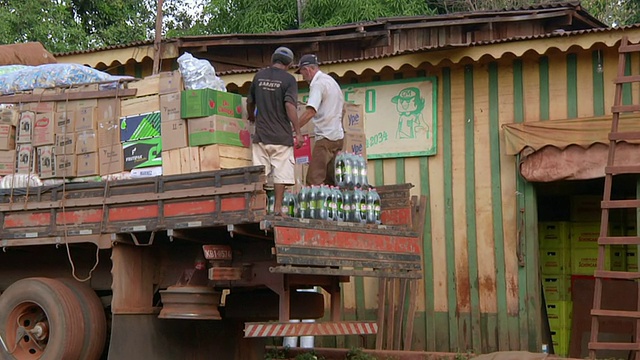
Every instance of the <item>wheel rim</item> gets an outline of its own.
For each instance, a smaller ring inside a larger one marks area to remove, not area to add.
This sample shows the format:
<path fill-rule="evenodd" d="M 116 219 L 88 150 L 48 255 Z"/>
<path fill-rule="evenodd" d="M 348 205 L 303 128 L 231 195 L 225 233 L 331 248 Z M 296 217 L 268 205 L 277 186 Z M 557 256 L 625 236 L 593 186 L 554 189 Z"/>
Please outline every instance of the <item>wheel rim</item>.
<path fill-rule="evenodd" d="M 6 333 L 6 338 L 7 346 L 12 353 L 14 357 L 25 360 L 38 359 L 42 356 L 49 340 L 49 322 L 45 311 L 38 304 L 31 302 L 25 302 L 15 306 L 9 315 Z"/>

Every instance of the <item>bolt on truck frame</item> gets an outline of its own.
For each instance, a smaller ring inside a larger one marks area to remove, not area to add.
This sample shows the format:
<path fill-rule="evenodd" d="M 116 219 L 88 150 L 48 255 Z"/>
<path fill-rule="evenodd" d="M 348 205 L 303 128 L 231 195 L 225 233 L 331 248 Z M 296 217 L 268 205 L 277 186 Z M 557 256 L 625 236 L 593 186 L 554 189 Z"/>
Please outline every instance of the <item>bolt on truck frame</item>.
<path fill-rule="evenodd" d="M 265 179 L 263 167 L 247 167 L 209 172 L 136 179 L 80 183 L 0 190 L 0 359 L 118 359 L 261 359 L 267 336 L 376 334 L 376 322 L 341 322 L 340 284 L 355 276 L 413 279 L 421 278 L 421 236 L 409 226 L 416 211 L 409 198 L 409 184 L 380 187 L 384 226 L 272 217 L 266 214 L 267 198 L 263 189 Z M 124 89 L 59 95 L 38 95 L 38 101 L 64 100 L 71 96 L 110 97 Z M 0 103 L 29 102 L 32 95 L 0 96 Z M 323 319 L 326 306 L 330 309 L 327 322 L 293 324 L 290 319 Z M 321 293 L 295 291 L 316 286 L 327 291 L 328 305 Z"/>

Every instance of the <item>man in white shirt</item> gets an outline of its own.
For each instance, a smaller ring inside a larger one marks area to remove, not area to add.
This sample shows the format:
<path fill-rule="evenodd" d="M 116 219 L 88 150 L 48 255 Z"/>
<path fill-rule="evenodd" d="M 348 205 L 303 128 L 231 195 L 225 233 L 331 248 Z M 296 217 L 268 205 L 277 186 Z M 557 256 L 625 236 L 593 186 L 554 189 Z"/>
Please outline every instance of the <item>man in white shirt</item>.
<path fill-rule="evenodd" d="M 299 116 L 300 129 L 310 120 L 314 122 L 316 140 L 312 153 L 306 180 L 306 185 L 315 185 L 324 184 L 331 185 L 335 184 L 334 178 L 335 174 L 334 163 L 337 153 L 342 150 L 344 135 L 342 124 L 344 97 L 339 85 L 332 77 L 319 70 L 317 57 L 311 54 L 300 57 L 299 68 L 296 72 L 301 74 L 304 80 L 310 84 L 309 98 L 307 102 L 305 112 Z"/>

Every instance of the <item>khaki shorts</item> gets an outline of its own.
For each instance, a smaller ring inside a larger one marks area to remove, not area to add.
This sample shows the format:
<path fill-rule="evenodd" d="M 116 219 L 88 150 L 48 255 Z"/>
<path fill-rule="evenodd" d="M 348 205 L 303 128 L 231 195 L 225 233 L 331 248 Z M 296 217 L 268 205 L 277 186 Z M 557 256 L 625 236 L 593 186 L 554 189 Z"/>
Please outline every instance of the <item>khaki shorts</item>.
<path fill-rule="evenodd" d="M 265 166 L 265 174 L 269 180 L 269 183 L 278 184 L 291 185 L 295 184 L 294 165 L 294 154 L 292 146 L 277 145 L 258 143 L 253 143 L 252 147 L 253 165 L 261 165 Z"/>

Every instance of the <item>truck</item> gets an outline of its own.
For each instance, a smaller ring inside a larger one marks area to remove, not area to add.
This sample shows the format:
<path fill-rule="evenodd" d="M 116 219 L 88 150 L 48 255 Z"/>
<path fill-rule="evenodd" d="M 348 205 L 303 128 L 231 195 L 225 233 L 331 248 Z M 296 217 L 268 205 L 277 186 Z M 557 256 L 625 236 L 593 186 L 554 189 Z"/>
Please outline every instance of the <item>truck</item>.
<path fill-rule="evenodd" d="M 105 179 L 101 181 L 52 183 L 47 185 L 15 184 L 0 190 L 0 359 L 45 359 L 262 359 L 268 339 L 300 335 L 324 336 L 382 334 L 383 318 L 375 321 L 343 321 L 340 285 L 358 276 L 418 282 L 422 275 L 421 227 L 424 211 L 417 199 L 410 196 L 411 184 L 390 185 L 377 188 L 381 197 L 382 225 L 280 217 L 268 214 L 264 168 L 258 165 L 202 172 L 131 179 Z M 0 96 L 0 104 L 12 104 L 19 109 L 21 104 L 134 96 L 136 89 L 117 89 L 72 92 L 56 91 Z M 315 323 L 292 323 L 290 319 L 315 319 Z M 298 291 L 309 288 L 323 291 Z"/>

